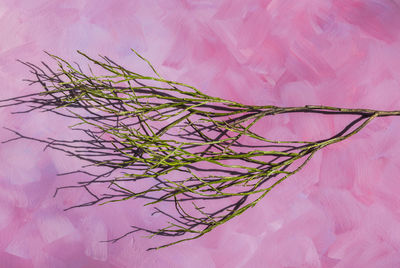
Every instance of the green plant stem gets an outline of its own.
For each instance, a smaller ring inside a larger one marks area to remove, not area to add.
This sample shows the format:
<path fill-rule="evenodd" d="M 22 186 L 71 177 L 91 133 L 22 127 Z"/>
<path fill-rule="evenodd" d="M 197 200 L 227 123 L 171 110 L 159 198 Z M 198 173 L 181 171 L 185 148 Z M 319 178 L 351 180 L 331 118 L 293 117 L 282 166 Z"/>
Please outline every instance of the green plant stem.
<path fill-rule="evenodd" d="M 56 190 L 84 188 L 95 200 L 74 207 L 101 205 L 141 198 L 148 200 L 147 205 L 172 204 L 175 211 L 175 216 L 167 214 L 156 207 L 156 212 L 168 217 L 167 225 L 156 230 L 151 230 L 135 227 L 133 232 L 140 230 L 153 236 L 185 237 L 152 249 L 158 249 L 200 237 L 253 207 L 275 187 L 307 165 L 315 153 L 326 146 L 348 139 L 366 127 L 370 122 L 379 117 L 400 116 L 400 111 L 386 111 L 367 109 L 342 108 L 319 105 L 309 105 L 298 107 L 282 107 L 271 105 L 255 106 L 210 96 L 187 84 L 164 79 L 149 61 L 134 51 L 137 56 L 147 64 L 156 76 L 144 75 L 129 70 L 105 57 L 98 60 L 78 51 L 89 63 L 103 70 L 102 75 L 95 75 L 89 66 L 90 72 L 85 72 L 78 66 L 74 66 L 60 57 L 48 54 L 58 64 L 58 70 L 52 70 L 47 66 L 47 72 L 30 63 L 25 63 L 36 77 L 31 83 L 40 83 L 45 91 L 1 101 L 0 107 L 28 104 L 30 108 L 19 113 L 25 113 L 40 110 L 74 118 L 78 121 L 70 129 L 84 132 L 88 138 L 77 140 L 48 140 L 32 139 L 46 143 L 46 147 L 62 151 L 73 157 L 89 162 L 91 166 L 109 169 L 101 175 L 91 173 L 85 169 L 71 172 L 82 173 L 93 178 L 74 185 L 62 187 Z M 265 117 L 290 113 L 358 116 L 341 131 L 333 136 L 315 141 L 270 139 L 262 136 L 252 129 Z M 95 185 L 105 185 L 104 194 L 94 194 L 90 188 Z M 18 138 L 29 138 L 14 131 Z M 112 240 L 116 242 L 128 234 Z"/>

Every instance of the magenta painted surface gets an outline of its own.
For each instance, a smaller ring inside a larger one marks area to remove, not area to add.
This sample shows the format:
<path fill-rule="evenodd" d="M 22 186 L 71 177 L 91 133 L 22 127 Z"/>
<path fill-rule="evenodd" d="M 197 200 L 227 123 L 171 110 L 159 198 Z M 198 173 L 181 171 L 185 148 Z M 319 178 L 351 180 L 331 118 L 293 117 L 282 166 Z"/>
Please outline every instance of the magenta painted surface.
<path fill-rule="evenodd" d="M 28 87 L 21 79 L 27 77 L 28 70 L 14 60 L 20 59 L 38 63 L 46 59 L 43 50 L 71 59 L 79 60 L 74 51 L 78 49 L 93 55 L 102 54 L 122 63 L 144 69 L 128 49 L 135 48 L 153 62 L 164 76 L 194 85 L 210 94 L 253 104 L 305 105 L 314 104 L 384 109 L 400 109 L 400 0 L 300 0 L 296 1 L 278 0 L 125 0 L 70 1 L 40 0 L 0 0 L 0 99 L 34 91 L 39 88 Z M 0 267 L 10 268 L 41 267 L 69 268 L 88 267 L 189 267 L 193 268 L 224 267 L 400 267 L 400 118 L 385 118 L 376 120 L 354 138 L 321 150 L 305 169 L 281 185 L 254 208 L 201 239 L 158 251 L 144 252 L 146 248 L 158 243 L 135 235 L 116 244 L 106 244 L 97 242 L 122 233 L 132 224 L 150 226 L 157 218 L 148 216 L 150 211 L 132 202 L 117 206 L 61 211 L 82 196 L 69 192 L 52 199 L 55 187 L 68 183 L 74 176 L 56 178 L 55 174 L 79 167 L 82 163 L 55 152 L 42 150 L 42 145 L 26 141 L 0 145 Z M 316 139 L 330 136 L 348 121 L 345 117 L 324 117 L 301 115 L 270 120 L 264 127 L 266 136 L 305 139 Z M 11 109 L 1 109 L 0 124 L 22 131 L 28 135 L 40 137 L 76 135 L 66 131 L 69 121 L 42 114 L 10 115 Z M 0 128 L 1 141 L 13 136 Z"/>

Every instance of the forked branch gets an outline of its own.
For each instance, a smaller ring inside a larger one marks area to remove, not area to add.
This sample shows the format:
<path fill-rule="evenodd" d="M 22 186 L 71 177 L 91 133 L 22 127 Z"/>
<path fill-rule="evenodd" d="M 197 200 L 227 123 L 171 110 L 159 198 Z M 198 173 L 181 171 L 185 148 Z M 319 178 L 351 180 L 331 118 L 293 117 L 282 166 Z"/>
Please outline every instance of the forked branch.
<path fill-rule="evenodd" d="M 89 163 L 87 167 L 67 173 L 85 174 L 86 179 L 77 184 L 62 187 L 56 190 L 68 189 L 72 190 L 83 189 L 94 199 L 86 203 L 76 205 L 71 208 L 106 204 L 140 198 L 147 200 L 147 205 L 170 204 L 170 208 L 164 211 L 156 207 L 154 212 L 163 216 L 167 223 L 155 231 L 137 227 L 118 238 L 111 240 L 115 242 L 136 231 L 146 231 L 151 237 L 158 236 L 180 237 L 172 242 L 155 248 L 160 248 L 200 237 L 254 206 L 277 185 L 303 168 L 317 151 L 331 144 L 342 141 L 359 132 L 377 117 L 400 115 L 400 111 L 382 111 L 367 109 L 352 109 L 311 105 L 301 107 L 255 106 L 210 96 L 191 86 L 163 78 L 147 60 L 134 51 L 136 55 L 150 66 L 155 76 L 144 75 L 134 72 L 105 57 L 95 59 L 78 51 L 89 63 L 89 69 L 85 72 L 78 64 L 72 64 L 59 57 L 48 54 L 58 66 L 57 71 L 45 64 L 41 67 L 23 61 L 34 76 L 30 83 L 40 85 L 44 91 L 0 101 L 0 107 L 17 106 L 29 107 L 15 113 L 29 113 L 34 111 L 51 112 L 61 116 L 75 118 L 78 122 L 70 128 L 84 133 L 87 139 L 69 140 L 31 138 L 12 130 L 16 135 L 15 139 L 32 139 L 46 144 L 46 148 L 58 150 Z M 342 130 L 331 137 L 316 141 L 288 140 L 274 140 L 257 133 L 253 128 L 262 118 L 287 113 L 313 113 L 335 115 L 347 114 L 356 116 Z M 94 186 L 104 185 L 103 193 L 97 194 L 90 189 Z M 90 166 L 101 168 L 102 172 L 95 174 L 86 168 Z M 99 69 L 101 74 L 94 74 L 92 67 Z"/>

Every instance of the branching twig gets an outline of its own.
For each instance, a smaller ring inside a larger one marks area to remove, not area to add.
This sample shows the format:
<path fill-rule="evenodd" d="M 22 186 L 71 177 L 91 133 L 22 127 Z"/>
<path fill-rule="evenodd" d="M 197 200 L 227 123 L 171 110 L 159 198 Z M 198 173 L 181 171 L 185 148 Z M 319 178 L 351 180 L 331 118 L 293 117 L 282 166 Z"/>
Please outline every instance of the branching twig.
<path fill-rule="evenodd" d="M 207 95 L 192 86 L 162 78 L 152 65 L 143 57 L 134 52 L 150 66 L 156 76 L 146 76 L 129 70 L 103 56 L 100 61 L 80 52 L 91 64 L 103 70 L 103 75 L 95 75 L 92 70 L 86 74 L 79 66 L 75 67 L 60 57 L 48 54 L 60 66 L 56 72 L 45 63 L 43 69 L 31 63 L 24 63 L 35 77 L 30 83 L 38 83 L 44 88 L 42 92 L 0 101 L 0 107 L 28 105 L 28 109 L 15 113 L 28 113 L 38 110 L 77 119 L 78 123 L 70 128 L 83 132 L 87 138 L 78 140 L 39 139 L 27 137 L 15 130 L 16 139 L 32 139 L 46 144 L 46 148 L 56 149 L 88 162 L 90 166 L 108 168 L 107 172 L 93 174 L 85 169 L 68 172 L 85 174 L 92 179 L 56 189 L 84 189 L 94 200 L 70 208 L 90 206 L 140 198 L 148 200 L 147 205 L 171 204 L 172 212 L 155 208 L 157 213 L 168 218 L 168 225 L 155 230 L 134 227 L 133 231 L 111 241 L 117 241 L 128 234 L 138 231 L 148 232 L 152 236 L 183 236 L 157 249 L 200 237 L 254 206 L 270 191 L 280 183 L 303 168 L 317 151 L 329 145 L 347 139 L 361 130 L 377 117 L 400 115 L 400 111 L 381 111 L 366 109 L 352 109 L 311 105 L 301 107 L 253 106 Z M 269 139 L 256 133 L 253 128 L 262 118 L 287 113 L 348 114 L 358 116 L 339 132 L 331 137 L 315 141 L 286 141 Z M 95 185 L 104 185 L 104 193 L 100 195 L 94 193 L 90 188 Z"/>

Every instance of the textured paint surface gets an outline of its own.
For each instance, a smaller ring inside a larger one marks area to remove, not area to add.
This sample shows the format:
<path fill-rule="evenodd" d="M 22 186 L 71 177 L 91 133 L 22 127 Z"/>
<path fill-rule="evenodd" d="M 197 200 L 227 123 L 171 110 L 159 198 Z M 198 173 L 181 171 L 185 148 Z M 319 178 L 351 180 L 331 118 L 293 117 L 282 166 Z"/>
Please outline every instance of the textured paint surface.
<path fill-rule="evenodd" d="M 81 61 L 74 52 L 78 49 L 93 55 L 102 54 L 133 68 L 145 69 L 128 49 L 135 48 L 153 63 L 165 77 L 192 84 L 210 94 L 255 105 L 262 104 L 292 105 L 317 104 L 359 108 L 400 109 L 400 0 L 196 0 L 100 0 L 96 1 L 68 0 L 0 0 L 0 99 L 39 90 L 20 80 L 29 76 L 28 69 L 15 61 L 20 59 L 37 63 L 46 59 L 43 49 L 71 60 Z M 67 268 L 184 267 L 200 268 L 223 267 L 400 267 L 400 118 L 379 118 L 350 140 L 333 145 L 318 152 L 307 167 L 274 190 L 256 207 L 200 239 L 158 251 L 146 252 L 145 249 L 158 243 L 136 234 L 113 245 L 97 242 L 128 231 L 131 224 L 150 226 L 158 218 L 149 216 L 149 210 L 134 202 L 100 207 L 61 211 L 83 197 L 79 193 L 65 192 L 52 199 L 55 188 L 76 179 L 71 175 L 57 178 L 56 174 L 79 168 L 83 163 L 50 150 L 43 151 L 43 146 L 34 142 L 22 141 L 0 145 L 0 267 L 14 268 L 37 267 Z M 348 122 L 348 117 L 297 115 L 271 119 L 261 127 L 265 136 L 295 139 L 319 139 L 333 134 Z M 12 109 L 0 109 L 0 124 L 37 137 L 72 137 L 77 134 L 66 131 L 69 121 L 45 114 L 11 115 Z M 13 137 L 7 130 L 0 129 L 1 141 Z"/>

